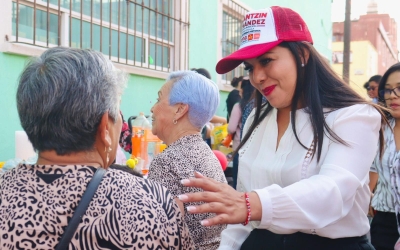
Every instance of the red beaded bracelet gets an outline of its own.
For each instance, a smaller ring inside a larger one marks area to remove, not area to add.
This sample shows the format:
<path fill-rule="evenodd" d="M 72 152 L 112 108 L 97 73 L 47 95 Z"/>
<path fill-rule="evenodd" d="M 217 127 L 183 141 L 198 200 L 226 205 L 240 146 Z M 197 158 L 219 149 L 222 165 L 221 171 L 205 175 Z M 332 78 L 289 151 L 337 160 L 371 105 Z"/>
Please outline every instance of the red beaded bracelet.
<path fill-rule="evenodd" d="M 249 196 L 248 193 L 244 193 L 247 209 L 247 216 L 245 221 L 246 222 L 242 223 L 245 227 L 249 222 L 251 217 L 251 209 L 249 200 Z"/>

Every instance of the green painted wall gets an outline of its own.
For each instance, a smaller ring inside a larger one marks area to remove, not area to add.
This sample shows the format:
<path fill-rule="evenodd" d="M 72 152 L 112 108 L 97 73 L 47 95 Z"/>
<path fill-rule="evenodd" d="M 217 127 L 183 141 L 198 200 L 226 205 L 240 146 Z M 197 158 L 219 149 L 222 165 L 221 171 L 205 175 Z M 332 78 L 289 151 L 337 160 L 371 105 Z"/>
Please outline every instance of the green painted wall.
<path fill-rule="evenodd" d="M 218 25 L 223 25 L 218 23 L 217 1 L 213 4 L 205 4 L 205 0 L 190 0 L 190 9 L 189 48 L 189 68 L 206 68 L 209 72 L 215 82 L 217 73 L 215 71 L 218 40 L 216 42 L 216 37 Z"/>
<path fill-rule="evenodd" d="M 205 0 L 190 0 L 190 9 L 189 48 L 189 68 L 205 68 L 210 72 L 212 79 L 215 82 L 217 78 L 217 74 L 215 70 L 217 50 L 218 48 L 218 41 L 216 41 L 216 35 L 218 31 L 218 25 L 223 25 L 218 23 L 218 16 L 217 1 L 213 4 L 205 4 Z M 228 94 L 227 92 L 221 91 L 221 101 L 216 114 L 221 116 L 226 117 L 226 106 L 225 101 Z"/>
<path fill-rule="evenodd" d="M 0 124 L 0 161 L 3 161 L 14 158 L 15 154 L 15 147 L 14 134 L 16 130 L 22 130 L 17 111 L 15 98 L 19 76 L 23 69 L 29 57 L 0 53 L 0 67 L 1 71 L 0 80 L 0 93 L 4 93 L 0 100 L 0 117 L 2 117 L 2 121 Z M 122 98 L 121 109 L 126 119 L 130 116 L 137 115 L 143 111 L 146 115 L 150 115 L 150 110 L 156 99 L 158 90 L 159 90 L 164 82 L 164 80 L 134 75 L 129 75 L 127 87 Z"/>
<path fill-rule="evenodd" d="M 0 93 L 2 93 L 0 100 L 0 117 L 2 117 L 2 121 L 0 124 L 0 161 L 4 161 L 9 159 L 14 158 L 15 145 L 14 138 L 15 131 L 22 130 L 20 124 L 16 106 L 16 93 L 18 77 L 26 62 L 27 57 L 21 56 L 11 55 L 0 53 Z"/>
<path fill-rule="evenodd" d="M 130 75 L 127 87 L 122 98 L 121 109 L 124 115 L 124 118 L 127 120 L 129 116 L 135 116 L 142 112 L 146 115 L 151 115 L 150 109 L 154 104 L 157 98 L 159 90 L 165 81 L 161 79 L 158 79 L 147 77 L 135 75 Z"/>

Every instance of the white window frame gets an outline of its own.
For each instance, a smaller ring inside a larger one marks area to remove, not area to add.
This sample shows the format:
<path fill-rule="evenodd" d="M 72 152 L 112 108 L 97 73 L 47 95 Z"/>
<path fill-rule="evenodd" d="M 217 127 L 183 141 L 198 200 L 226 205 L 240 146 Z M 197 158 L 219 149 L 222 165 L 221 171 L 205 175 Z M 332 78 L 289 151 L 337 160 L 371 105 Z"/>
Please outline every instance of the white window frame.
<path fill-rule="evenodd" d="M 236 12 L 235 11 L 229 8 L 229 1 L 233 1 L 233 0 L 219 0 L 217 9 L 218 15 L 217 20 L 218 24 L 217 41 L 217 61 L 218 61 L 223 58 L 222 53 L 223 42 L 222 35 L 223 23 L 222 25 L 223 17 L 223 12 L 227 10 L 230 13 L 234 13 Z M 221 91 L 230 91 L 234 88 L 230 85 L 230 81 L 224 80 L 222 76 L 223 75 L 217 74 L 217 82 L 218 86 Z M 234 0 L 235 1 L 234 2 L 250 11 L 253 9 L 251 8 L 244 3 L 238 0 Z M 241 64 L 235 70 L 235 71 L 239 70 L 239 67 L 244 68 L 245 67 Z M 238 17 L 241 14 L 237 13 Z M 247 75 L 246 72 L 243 74 Z"/>
<path fill-rule="evenodd" d="M 168 46 L 170 55 L 169 62 L 171 72 L 175 70 L 175 62 L 182 61 L 183 65 L 182 70 L 188 68 L 188 52 L 184 50 L 188 48 L 188 28 L 178 31 L 176 30 L 179 26 L 176 21 L 172 21 L 174 30 L 173 35 L 173 42 L 147 34 L 120 26 L 120 32 L 145 39 L 145 62 L 135 61 L 135 64 L 140 66 L 133 66 L 134 61 L 128 59 L 120 58 L 113 56 L 105 55 L 112 60 L 115 66 L 129 73 L 164 79 L 169 75 L 168 68 L 156 65 L 148 65 L 149 59 L 150 41 L 160 45 Z M 0 39 L 0 51 L 7 53 L 32 56 L 38 56 L 47 49 L 47 43 L 35 40 L 35 45 L 28 43 L 33 43 L 33 39 L 18 37 L 18 44 L 16 41 L 16 37 L 12 35 L 12 8 L 13 0 L 0 0 L 0 16 L 4 18 L 4 23 L 0 27 L 0 36 L 6 39 Z M 60 46 L 69 46 L 69 26 L 70 10 L 60 6 L 61 17 L 60 40 Z M 173 18 L 178 19 L 180 18 L 184 23 L 188 23 L 189 17 L 189 10 L 187 0 L 175 0 L 173 8 L 174 13 Z M 87 21 L 100 26 L 100 19 L 82 14 L 82 21 Z M 36 8 L 47 12 L 47 2 L 36 0 Z M 49 12 L 58 15 L 58 6 L 53 4 L 49 3 Z M 34 0 L 19 0 L 19 3 L 33 8 Z M 70 15 L 74 18 L 81 19 L 81 13 L 72 10 Z M 110 28 L 110 23 L 103 20 L 100 27 Z M 111 29 L 118 31 L 118 25 L 111 23 Z M 59 45 L 49 43 L 48 48 L 56 47 Z M 178 45 L 182 45 L 178 51 L 176 49 Z"/>

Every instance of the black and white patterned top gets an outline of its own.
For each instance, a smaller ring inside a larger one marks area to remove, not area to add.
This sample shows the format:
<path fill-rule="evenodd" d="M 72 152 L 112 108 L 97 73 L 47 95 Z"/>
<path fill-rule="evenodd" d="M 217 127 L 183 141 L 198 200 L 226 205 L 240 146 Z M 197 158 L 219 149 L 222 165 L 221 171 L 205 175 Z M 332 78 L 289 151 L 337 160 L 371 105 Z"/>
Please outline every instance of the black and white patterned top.
<path fill-rule="evenodd" d="M 393 164 L 390 168 L 391 187 L 393 196 L 394 196 L 394 203 L 396 216 L 397 220 L 398 231 L 400 234 L 400 151 L 397 151 L 393 160 Z M 396 244 L 395 249 L 400 249 L 400 238 Z"/>
<path fill-rule="evenodd" d="M 186 193 L 201 192 L 200 188 L 184 187 L 179 181 L 194 176 L 194 170 L 207 177 L 212 178 L 220 182 L 227 183 L 220 164 L 218 160 L 208 145 L 203 140 L 200 134 L 196 134 L 183 137 L 171 144 L 160 154 L 155 157 L 150 166 L 148 178 L 157 181 L 169 189 L 173 196 L 177 196 Z M 196 249 L 217 249 L 220 242 L 220 235 L 227 225 L 221 225 L 209 227 L 205 227 L 200 224 L 201 219 L 202 220 L 216 215 L 210 214 L 193 214 L 185 213 L 185 221 L 189 228 L 192 237 L 196 245 Z M 185 211 L 186 207 L 192 205 L 197 205 L 203 203 L 184 203 Z"/>
<path fill-rule="evenodd" d="M 392 193 L 391 181 L 390 170 L 393 166 L 396 156 L 396 146 L 393 133 L 390 127 L 384 124 L 383 129 L 384 140 L 385 144 L 382 159 L 380 159 L 380 155 L 378 151 L 370 171 L 378 173 L 378 180 L 375 192 L 373 198 L 371 202 L 371 206 L 376 210 L 382 212 L 395 212 L 395 206 L 394 201 L 395 197 Z M 394 127 L 395 123 L 394 119 L 390 119 L 389 123 L 392 128 Z"/>
<path fill-rule="evenodd" d="M 194 245 L 179 209 L 169 192 L 160 184 L 140 178 L 119 170 L 108 169 L 93 198 L 76 232 L 69 245 L 69 249 L 166 249 L 195 249 Z M 0 249 L 55 249 L 84 192 L 96 169 L 95 167 L 71 165 L 66 166 L 48 165 L 28 165 L 22 164 L 2 175 L 0 182 Z"/>

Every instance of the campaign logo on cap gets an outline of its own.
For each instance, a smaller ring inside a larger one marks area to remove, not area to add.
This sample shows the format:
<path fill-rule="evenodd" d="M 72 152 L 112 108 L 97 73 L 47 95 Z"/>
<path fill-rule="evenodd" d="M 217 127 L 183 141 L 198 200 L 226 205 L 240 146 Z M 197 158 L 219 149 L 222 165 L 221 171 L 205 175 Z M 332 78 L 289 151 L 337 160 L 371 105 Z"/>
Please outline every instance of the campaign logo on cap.
<path fill-rule="evenodd" d="M 227 73 L 236 67 L 246 59 L 255 58 L 269 51 L 283 42 L 300 41 L 313 43 L 311 35 L 305 22 L 298 13 L 288 8 L 276 6 L 272 6 L 271 8 L 258 10 L 249 12 L 245 15 L 243 22 L 243 28 L 241 38 L 241 44 L 239 49 L 218 62 L 216 66 L 216 71 L 220 74 Z"/>
<path fill-rule="evenodd" d="M 242 36 L 240 49 L 249 46 L 256 44 L 270 42 L 278 40 L 276 33 L 273 15 L 272 11 L 269 7 L 268 9 L 266 9 L 249 12 L 245 15 L 243 23 Z M 247 37 L 247 40 L 242 38 Z"/>

